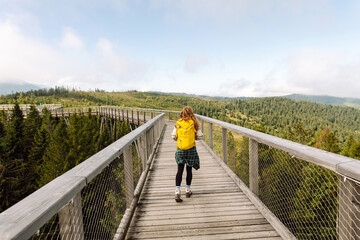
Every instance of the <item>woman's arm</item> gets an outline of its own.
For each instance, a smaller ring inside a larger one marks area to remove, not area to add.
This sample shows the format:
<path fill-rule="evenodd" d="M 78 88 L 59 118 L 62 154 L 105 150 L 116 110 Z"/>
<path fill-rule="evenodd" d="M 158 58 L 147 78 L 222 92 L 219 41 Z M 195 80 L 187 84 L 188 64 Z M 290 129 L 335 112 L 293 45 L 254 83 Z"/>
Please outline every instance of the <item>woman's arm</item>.
<path fill-rule="evenodd" d="M 197 140 L 201 140 L 203 138 L 203 134 L 201 130 L 199 129 L 200 130 L 196 131 L 195 139 Z"/>
<path fill-rule="evenodd" d="M 177 141 L 177 137 L 176 130 L 177 130 L 175 126 L 171 134 L 171 136 L 174 141 Z"/>

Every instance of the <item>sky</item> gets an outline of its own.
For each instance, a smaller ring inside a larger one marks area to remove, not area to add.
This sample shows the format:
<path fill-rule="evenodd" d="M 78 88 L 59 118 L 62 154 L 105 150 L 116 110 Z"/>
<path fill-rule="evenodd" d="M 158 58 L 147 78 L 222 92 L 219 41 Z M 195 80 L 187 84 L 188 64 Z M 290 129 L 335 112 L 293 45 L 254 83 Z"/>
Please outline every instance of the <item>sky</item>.
<path fill-rule="evenodd" d="M 34 0 L 0 0 L 0 83 L 29 83 L 45 87 L 63 86 L 86 90 L 102 89 L 108 91 L 124 91 L 128 90 L 174 92 L 231 97 L 248 96 L 252 97 L 279 96 L 295 93 L 360 98 L 360 0 L 335 1 L 325 0 L 138 0 L 68 0 L 56 1 Z"/>

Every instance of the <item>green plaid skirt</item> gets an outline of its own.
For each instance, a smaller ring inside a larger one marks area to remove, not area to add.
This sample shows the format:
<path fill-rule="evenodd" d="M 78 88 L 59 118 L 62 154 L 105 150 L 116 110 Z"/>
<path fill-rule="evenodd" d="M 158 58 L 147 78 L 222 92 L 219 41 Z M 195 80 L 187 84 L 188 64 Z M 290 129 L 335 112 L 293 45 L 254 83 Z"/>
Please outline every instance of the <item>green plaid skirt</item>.
<path fill-rule="evenodd" d="M 197 170 L 200 168 L 200 162 L 199 157 L 195 146 L 193 148 L 186 150 L 182 150 L 179 148 L 178 147 L 175 153 L 175 159 L 177 164 L 185 164 L 188 166 L 192 167 Z"/>

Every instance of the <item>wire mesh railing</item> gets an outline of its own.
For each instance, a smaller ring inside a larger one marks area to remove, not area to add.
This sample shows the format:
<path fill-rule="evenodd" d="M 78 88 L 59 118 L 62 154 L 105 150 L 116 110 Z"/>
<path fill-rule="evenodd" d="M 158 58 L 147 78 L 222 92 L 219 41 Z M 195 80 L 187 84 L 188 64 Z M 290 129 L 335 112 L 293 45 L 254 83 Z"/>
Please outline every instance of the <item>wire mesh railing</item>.
<path fill-rule="evenodd" d="M 118 239 L 123 236 L 129 224 L 145 180 L 157 145 L 165 125 L 165 114 L 153 115 L 153 118 L 83 162 L 69 171 L 55 179 L 13 206 L 0 214 L 0 239 Z M 115 112 L 110 109 L 98 109 L 99 115 L 102 110 L 110 117 L 116 117 Z"/>
<path fill-rule="evenodd" d="M 202 116 L 197 116 L 202 122 L 205 136 L 204 140 L 237 176 L 251 191 L 274 216 L 271 221 L 281 222 L 279 228 L 286 228 L 296 239 L 348 239 L 353 240 L 360 239 L 360 161 L 299 144 L 275 137 Z"/>

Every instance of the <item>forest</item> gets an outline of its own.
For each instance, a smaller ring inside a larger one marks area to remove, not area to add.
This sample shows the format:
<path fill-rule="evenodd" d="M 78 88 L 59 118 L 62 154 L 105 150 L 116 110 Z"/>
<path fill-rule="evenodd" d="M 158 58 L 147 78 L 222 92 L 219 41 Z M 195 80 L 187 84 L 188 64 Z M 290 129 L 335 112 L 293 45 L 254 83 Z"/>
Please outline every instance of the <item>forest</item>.
<path fill-rule="evenodd" d="M 158 93 L 133 91 L 125 92 L 107 92 L 100 90 L 85 92 L 58 87 L 54 89 L 46 89 L 0 96 L 0 104 L 10 104 L 14 103 L 25 104 L 60 104 L 64 107 L 97 106 L 108 105 L 173 110 L 181 110 L 183 106 L 190 105 L 195 113 L 235 124 L 327 151 L 358 159 L 360 159 L 360 110 L 349 107 L 328 105 L 276 97 L 246 99 L 220 100 L 162 94 Z M 52 118 L 47 110 L 40 114 L 33 106 L 26 120 L 17 105 L 10 115 L 0 110 L 0 212 L 4 210 L 45 184 L 83 161 L 115 140 L 107 127 L 99 132 L 101 121 L 98 116 L 83 116 L 77 115 L 70 117 L 68 123 L 60 118 Z M 260 197 L 275 214 L 279 198 L 286 207 L 278 216 L 295 234 L 305 224 L 312 227 L 307 227 L 307 232 L 298 232 L 299 239 L 310 237 L 316 238 L 320 236 L 335 239 L 336 234 L 337 178 L 334 173 L 292 157 L 285 153 L 259 144 L 259 154 L 261 169 L 259 173 Z M 249 143 L 248 139 L 231 132 L 228 135 L 228 166 L 248 185 L 248 169 Z M 130 131 L 129 124 L 119 123 L 117 138 L 122 136 Z M 221 156 L 221 140 L 219 144 L 214 143 L 214 150 Z M 214 139 L 221 138 L 221 131 L 214 129 Z M 290 185 L 286 179 L 293 178 Z M 286 194 L 279 190 L 286 189 Z M 329 226 L 322 226 L 325 221 Z M 69 153 L 64 155 L 58 152 Z M 324 216 L 324 211 L 329 213 Z M 318 224 L 313 224 L 315 219 Z"/>
<path fill-rule="evenodd" d="M 119 122 L 114 132 L 110 130 L 111 126 L 109 120 L 103 121 L 103 127 L 100 128 L 102 122 L 100 116 L 92 116 L 90 113 L 85 116 L 81 116 L 80 114 L 71 116 L 67 122 L 62 118 L 54 118 L 46 109 L 40 114 L 36 108 L 32 105 L 26 119 L 24 116 L 17 103 L 9 117 L 5 111 L 0 111 L 0 213 L 47 183 L 64 173 L 121 137 L 130 132 L 130 127 L 128 123 L 124 122 Z"/>
<path fill-rule="evenodd" d="M 354 158 L 360 159 L 360 110 L 352 107 L 336 106 L 303 101 L 297 101 L 285 98 L 275 97 L 258 98 L 250 99 L 219 100 L 146 92 L 131 91 L 125 92 L 107 92 L 98 89 L 86 92 L 62 87 L 37 90 L 0 96 L 0 104 L 10 104 L 16 102 L 20 104 L 60 104 L 64 107 L 96 106 L 105 105 L 150 108 L 170 110 L 181 110 L 183 106 L 190 105 L 195 113 L 207 116 L 248 128 L 261 131 L 279 137 L 340 154 Z"/>

